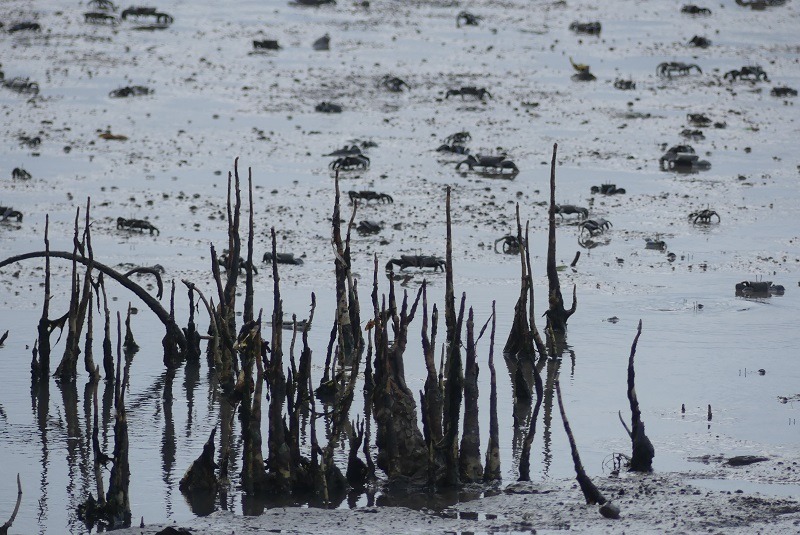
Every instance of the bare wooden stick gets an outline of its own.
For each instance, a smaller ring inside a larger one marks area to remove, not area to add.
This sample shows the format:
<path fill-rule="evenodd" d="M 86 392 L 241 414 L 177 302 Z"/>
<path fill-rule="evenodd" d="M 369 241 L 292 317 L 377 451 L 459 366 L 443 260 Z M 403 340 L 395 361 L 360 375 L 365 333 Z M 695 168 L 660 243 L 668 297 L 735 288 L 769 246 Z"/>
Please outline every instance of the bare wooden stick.
<path fill-rule="evenodd" d="M 655 454 L 654 447 L 652 443 L 645 433 L 644 421 L 642 421 L 640 408 L 635 388 L 635 382 L 634 359 L 639 338 L 641 334 L 642 326 L 641 319 L 638 324 L 637 333 L 632 344 L 629 358 L 627 376 L 627 393 L 632 415 L 631 418 L 631 428 L 629 434 L 632 441 L 632 453 L 630 467 L 631 471 L 648 472 L 652 471 L 652 460 Z"/>
<path fill-rule="evenodd" d="M 495 301 L 492 301 L 492 309 L 490 343 L 488 365 L 490 373 L 490 413 L 489 436 L 485 460 L 485 467 L 483 477 L 484 482 L 496 481 L 501 479 L 499 436 L 499 426 L 497 408 L 497 395 L 496 372 L 494 364 L 494 349 L 496 325 L 496 320 Z"/>

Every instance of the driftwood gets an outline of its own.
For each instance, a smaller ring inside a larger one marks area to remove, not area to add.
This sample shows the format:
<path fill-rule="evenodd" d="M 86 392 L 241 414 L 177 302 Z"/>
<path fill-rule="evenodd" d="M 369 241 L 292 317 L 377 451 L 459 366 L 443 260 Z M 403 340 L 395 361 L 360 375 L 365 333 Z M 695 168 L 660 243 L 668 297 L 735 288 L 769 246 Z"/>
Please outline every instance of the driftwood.
<path fill-rule="evenodd" d="M 577 302 L 576 297 L 576 288 L 573 284 L 573 301 L 570 309 L 565 309 L 564 302 L 561 292 L 556 262 L 556 228 L 555 175 L 557 148 L 557 144 L 553 144 L 553 154 L 551 162 L 549 222 L 547 268 L 547 274 L 549 291 L 548 295 L 549 307 L 546 313 L 548 330 L 552 332 L 565 332 L 568 318 L 576 311 Z"/>
<path fill-rule="evenodd" d="M 635 388 L 634 358 L 638 341 L 641 334 L 642 324 L 641 319 L 638 324 L 637 333 L 631 347 L 627 373 L 627 394 L 631 410 L 631 428 L 628 432 L 632 442 L 632 454 L 630 464 L 630 471 L 647 472 L 652 471 L 652 461 L 655 454 L 654 446 L 645 433 L 645 429 Z"/>
<path fill-rule="evenodd" d="M 8 521 L 5 522 L 0 528 L 0 535 L 7 535 L 9 528 L 11 528 L 18 512 L 21 503 L 22 495 L 22 490 L 20 478 L 19 474 L 17 474 L 18 493 L 16 503 L 13 511 Z"/>
<path fill-rule="evenodd" d="M 167 330 L 171 330 L 174 334 L 181 351 L 185 350 L 186 341 L 179 326 L 169 319 L 169 314 L 156 299 L 140 286 L 112 268 L 94 260 L 92 265 L 94 270 L 101 272 L 135 294 L 140 299 L 155 313 Z M 36 251 L 13 256 L 0 261 L 0 269 L 14 263 L 33 258 L 60 258 L 73 261 L 88 266 L 89 260 L 84 257 L 70 252 L 60 251 Z"/>

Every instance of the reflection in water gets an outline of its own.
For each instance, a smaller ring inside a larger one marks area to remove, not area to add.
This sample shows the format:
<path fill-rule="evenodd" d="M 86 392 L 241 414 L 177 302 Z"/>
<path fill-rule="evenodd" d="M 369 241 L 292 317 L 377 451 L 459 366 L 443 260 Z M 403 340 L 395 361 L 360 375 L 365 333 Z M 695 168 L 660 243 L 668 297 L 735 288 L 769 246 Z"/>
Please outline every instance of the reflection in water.
<path fill-rule="evenodd" d="M 169 368 L 165 371 L 164 382 L 164 387 L 162 397 L 162 405 L 164 417 L 164 429 L 161 444 L 162 466 L 162 479 L 165 484 L 165 501 L 166 517 L 170 518 L 172 514 L 172 490 L 174 486 L 173 476 L 176 454 L 176 445 L 174 421 L 172 407 L 173 409 L 173 393 L 172 391 L 175 374 L 175 369 Z"/>
<path fill-rule="evenodd" d="M 81 446 L 83 444 L 78 413 L 78 396 L 76 382 L 72 381 L 57 381 L 56 385 L 61 391 L 67 435 L 66 447 L 68 472 L 67 477 L 67 490 L 69 498 L 69 509 L 68 522 L 70 527 L 69 532 L 79 532 L 82 527 L 76 515 L 78 503 L 82 501 L 88 490 L 88 474 L 87 452 Z"/>
<path fill-rule="evenodd" d="M 41 445 L 41 470 L 38 507 L 37 514 L 40 533 L 45 533 L 47 529 L 48 472 L 49 468 L 48 433 L 47 421 L 48 417 L 49 401 L 49 378 L 45 377 L 42 381 L 34 376 L 31 387 L 31 394 L 32 408 L 38 427 Z"/>

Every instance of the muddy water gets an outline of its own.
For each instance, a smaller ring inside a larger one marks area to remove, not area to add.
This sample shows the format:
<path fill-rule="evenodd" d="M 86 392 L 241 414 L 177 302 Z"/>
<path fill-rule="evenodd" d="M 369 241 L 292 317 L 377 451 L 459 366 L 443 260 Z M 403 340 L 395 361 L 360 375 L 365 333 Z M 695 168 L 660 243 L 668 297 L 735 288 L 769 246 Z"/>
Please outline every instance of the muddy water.
<path fill-rule="evenodd" d="M 42 87 L 36 100 L 0 89 L 0 203 L 24 212 L 24 222 L 0 222 L 0 256 L 43 249 L 44 216 L 49 213 L 52 248 L 69 250 L 75 210 L 91 196 L 94 251 L 104 264 L 164 265 L 167 280 L 189 278 L 210 294 L 209 244 L 225 247 L 225 181 L 236 157 L 254 173 L 258 259 L 267 250 L 269 227 L 277 228 L 280 250 L 305 256 L 305 266 L 281 269 L 284 311 L 306 317 L 312 290 L 319 300 L 311 340 L 318 377 L 334 309 L 330 229 L 333 183 L 325 154 L 355 139 L 375 141 L 369 171 L 343 173 L 341 189 L 371 189 L 393 195 L 395 204 L 360 207 L 356 218 L 378 220 L 385 227 L 378 236 L 354 236 L 354 269 L 365 290 L 371 282 L 373 253 L 383 262 L 402 253 L 444 254 L 444 186 L 453 186 L 456 291 L 465 291 L 481 325 L 497 300 L 502 464 L 507 481 L 516 478 L 511 392 L 500 354 L 518 291 L 518 258 L 494 253 L 493 241 L 512 230 L 515 202 L 531 225 L 538 312 L 544 312 L 547 184 L 552 143 L 559 143 L 557 201 L 581 205 L 614 224 L 590 249 L 578 244 L 579 228 L 566 222 L 558 230 L 558 263 L 567 264 L 581 251 L 577 267 L 560 272 L 565 293 L 575 283 L 579 302 L 560 361 L 549 364 L 549 374 L 560 373 L 568 411 L 587 470 L 598 475 L 609 453 L 630 449 L 615 413 L 626 408 L 625 365 L 638 320 L 645 324 L 637 358 L 637 388 L 648 432 L 655 445 L 657 471 L 704 469 L 687 458 L 708 454 L 797 454 L 797 406 L 777 399 L 798 394 L 797 328 L 800 261 L 797 113 L 793 100 L 769 96 L 774 84 L 799 88 L 796 4 L 755 13 L 724 0 L 706 18 L 681 15 L 676 2 L 608 2 L 601 11 L 591 2 L 416 3 L 374 2 L 368 9 L 348 3 L 316 9 L 252 1 L 224 8 L 211 1 L 174 1 L 158 6 L 176 19 L 166 31 L 135 31 L 130 21 L 113 28 L 84 24 L 80 3 L 4 1 L 1 21 L 38 20 L 44 30 L 37 34 L 0 34 L 4 76 L 28 76 Z M 74 508 L 93 489 L 84 378 L 71 391 L 52 382 L 45 391 L 31 392 L 28 362 L 42 303 L 42 262 L 29 261 L 1 270 L 0 328 L 11 332 L 1 352 L 0 435 L 0 521 L 14 506 L 13 475 L 21 471 L 25 496 L 14 530 L 45 533 L 81 532 Z M 180 521 L 193 515 L 176 484 L 218 420 L 218 406 L 205 364 L 166 376 L 160 356 L 161 327 L 141 302 L 132 328 L 140 345 L 128 394 L 132 466 L 131 495 L 134 518 Z M 455 159 L 433 152 L 446 135 L 469 130 L 471 152 L 508 152 L 521 171 L 512 181 L 454 171 Z M 559 420 L 546 401 L 533 458 L 533 478 L 570 478 L 571 462 Z M 712 169 L 686 175 L 658 170 L 663 147 L 682 143 L 687 113 L 704 113 L 727 128 L 704 128 L 705 140 L 690 141 Z M 787 286 L 784 296 L 750 300 L 734 296 L 735 283 L 758 278 Z M 421 389 L 425 371 L 414 333 L 405 359 L 411 390 Z M 662 61 L 696 62 L 704 73 L 664 80 L 654 74 Z M 727 82 L 721 75 L 748 64 L 761 64 L 772 82 Z M 157 237 L 116 230 L 119 217 L 148 219 L 162 231 Z M 57 262 L 53 315 L 65 311 L 69 266 Z M 442 99 L 447 88 L 486 86 L 493 100 Z M 257 305 L 271 313 L 272 278 L 262 270 L 256 278 Z M 577 36 L 566 29 L 572 21 L 602 20 L 602 36 Z M 110 90 L 133 84 L 154 88 L 151 96 L 110 100 Z M 596 82 L 572 82 L 568 57 L 591 66 Z M 404 78 L 412 90 L 394 95 L 377 86 L 386 73 Z M 687 214 L 707 207 L 717 211 L 722 222 L 692 226 Z M 464 8 L 484 18 L 478 27 L 455 28 L 455 15 Z M 488 339 L 480 341 L 482 407 L 486 406 Z M 259 511 L 233 490 L 224 507 L 247 514 Z M 252 39 L 278 39 L 281 51 L 252 55 Z M 590 188 L 607 182 L 628 190 L 621 196 L 590 195 Z M 343 114 L 323 115 L 312 110 L 322 100 L 342 104 Z M 330 52 L 313 52 L 310 44 L 325 33 L 332 35 Z M 694 34 L 709 37 L 714 45 L 704 50 L 684 46 Z M 443 275 L 425 274 L 441 307 Z M 112 287 L 113 306 L 124 311 L 131 295 Z M 33 150 L 20 145 L 18 135 L 41 136 L 42 144 Z M 633 79 L 637 89 L 623 92 L 612 87 L 616 78 Z M 664 239 L 668 251 L 646 250 L 645 238 Z M 23 167 L 34 176 L 30 181 L 11 180 L 13 167 Z M 96 135 L 107 128 L 129 140 L 107 142 Z M 185 291 L 177 291 L 178 314 L 185 322 Z M 424 275 L 414 273 L 405 284 L 414 292 Z"/>

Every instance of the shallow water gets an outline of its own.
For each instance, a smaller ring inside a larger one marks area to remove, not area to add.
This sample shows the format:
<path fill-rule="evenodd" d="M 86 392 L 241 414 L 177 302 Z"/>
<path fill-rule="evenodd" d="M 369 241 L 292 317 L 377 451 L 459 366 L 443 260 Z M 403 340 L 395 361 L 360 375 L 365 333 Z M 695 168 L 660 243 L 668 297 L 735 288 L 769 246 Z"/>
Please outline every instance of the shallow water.
<path fill-rule="evenodd" d="M 357 218 L 381 220 L 386 227 L 378 236 L 353 236 L 354 270 L 364 291 L 372 282 L 372 254 L 382 263 L 402 253 L 444 254 L 444 185 L 452 185 L 456 292 L 465 292 L 481 326 L 497 300 L 498 332 L 495 348 L 498 369 L 502 465 L 506 482 L 516 478 L 510 386 L 500 355 L 518 292 L 518 259 L 493 252 L 493 241 L 512 230 L 515 202 L 531 227 L 538 312 L 545 311 L 546 199 L 552 143 L 559 143 L 557 201 L 582 205 L 614 224 L 592 250 L 578 245 L 578 227 L 564 223 L 558 230 L 559 264 L 583 253 L 575 269 L 561 272 L 564 293 L 577 284 L 578 312 L 572 317 L 560 370 L 568 412 L 587 471 L 598 475 L 609 454 L 630 449 L 616 413 L 627 408 L 625 365 L 639 318 L 644 326 L 637 355 L 637 389 L 648 432 L 656 447 L 656 470 L 698 469 L 686 458 L 705 454 L 798 454 L 797 404 L 779 404 L 778 396 L 796 396 L 800 367 L 796 358 L 800 258 L 797 117 L 793 100 L 770 97 L 772 85 L 799 86 L 796 4 L 755 13 L 723 0 L 710 17 L 684 17 L 673 2 L 609 2 L 605 11 L 588 2 L 418 3 L 375 2 L 368 10 L 348 3 L 309 10 L 279 2 L 239 2 L 234 9 L 204 0 L 159 6 L 176 18 L 169 30 L 145 32 L 85 25 L 80 4 L 68 8 L 56 2 L 4 1 L 2 22 L 37 18 L 46 31 L 30 35 L 0 33 L 5 77 L 27 76 L 41 84 L 41 95 L 34 102 L 0 87 L 0 203 L 24 212 L 24 222 L 0 222 L 0 257 L 43 248 L 44 215 L 49 213 L 52 248 L 69 250 L 75 209 L 91 197 L 94 253 L 104 264 L 164 265 L 167 280 L 189 278 L 211 295 L 208 244 L 225 247 L 225 181 L 238 155 L 243 177 L 252 167 L 256 201 L 256 258 L 267 250 L 270 226 L 279 232 L 279 250 L 305 255 L 305 266 L 280 268 L 285 311 L 306 318 L 312 290 L 319 304 L 310 337 L 318 380 L 334 309 L 329 222 L 334 187 L 325 154 L 356 138 L 374 140 L 369 171 L 342 173 L 341 189 L 372 189 L 392 194 L 395 204 L 360 206 Z M 13 474 L 21 471 L 25 496 L 14 530 L 45 533 L 81 532 L 74 508 L 92 488 L 83 377 L 72 393 L 51 382 L 48 391 L 32 397 L 28 364 L 42 300 L 42 262 L 29 261 L 1 270 L 0 329 L 11 333 L 0 353 L 0 374 L 6 379 L 0 398 L 0 521 L 14 506 Z M 218 420 L 206 366 L 165 376 L 160 351 L 161 326 L 140 302 L 133 332 L 142 348 L 135 358 L 128 400 L 132 459 L 131 497 L 134 519 L 179 521 L 193 515 L 176 484 Z M 493 180 L 452 169 L 456 160 L 432 152 L 446 135 L 470 130 L 472 152 L 507 151 L 522 171 L 512 180 Z M 713 168 L 692 175 L 659 171 L 662 144 L 680 144 L 687 113 L 704 113 L 728 127 L 704 129 L 706 140 L 690 142 Z M 572 477 L 572 465 L 561 424 L 545 403 L 532 457 L 534 479 Z M 405 367 L 410 388 L 417 392 L 424 382 L 418 319 L 411 328 Z M 735 297 L 734 284 L 758 278 L 787 286 L 784 296 L 759 299 Z M 728 84 L 721 74 L 746 64 L 761 64 L 773 82 Z M 655 77 L 656 64 L 674 60 L 698 63 L 704 74 L 666 80 Z M 447 88 L 485 85 L 495 98 L 481 102 L 442 97 Z M 117 231 L 118 216 L 148 219 L 162 231 L 156 236 Z M 54 315 L 65 310 L 69 265 L 56 265 Z M 256 276 L 256 303 L 271 314 L 272 281 L 265 269 Z M 603 21 L 601 37 L 576 36 L 566 29 L 574 19 Z M 108 91 L 130 84 L 151 86 L 154 95 L 128 99 L 108 99 Z M 376 84 L 385 73 L 403 77 L 413 89 L 401 94 L 385 93 Z M 571 83 L 569 57 L 592 66 L 597 82 Z M 691 225 L 686 215 L 708 206 L 720 214 L 720 224 Z M 454 15 L 465 7 L 485 18 L 479 27 L 455 28 Z M 278 38 L 282 51 L 250 55 L 252 39 Z M 488 393 L 487 338 L 480 342 L 482 409 Z M 610 182 L 628 190 L 624 196 L 591 196 L 589 187 Z M 240 513 L 258 511 L 233 489 L 225 506 Z M 342 115 L 315 114 L 313 106 L 324 99 L 344 105 Z M 644 238 L 663 238 L 676 260 L 644 247 Z M 444 276 L 429 274 L 430 296 L 442 305 Z M 704 51 L 683 46 L 695 34 L 709 36 L 714 45 Z M 42 145 L 33 151 L 18 144 L 17 135 L 41 135 Z M 310 43 L 328 31 L 332 51 L 312 52 Z M 116 308 L 124 312 L 131 295 L 111 286 Z M 107 129 L 130 138 L 123 142 L 98 140 L 97 131 Z M 31 181 L 11 181 L 11 169 L 20 165 L 33 174 Z M 634 79 L 635 91 L 613 89 L 616 77 Z M 186 310 L 185 292 L 178 289 L 177 311 Z M 408 289 L 416 290 L 423 275 L 413 274 Z M 482 411 L 481 430 L 488 430 L 488 411 Z"/>

